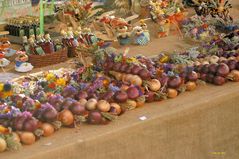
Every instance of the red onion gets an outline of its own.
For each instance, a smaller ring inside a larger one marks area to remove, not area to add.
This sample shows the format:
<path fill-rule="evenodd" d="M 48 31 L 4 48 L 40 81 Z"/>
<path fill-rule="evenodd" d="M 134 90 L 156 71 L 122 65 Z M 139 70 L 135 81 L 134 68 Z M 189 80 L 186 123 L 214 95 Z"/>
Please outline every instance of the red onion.
<path fill-rule="evenodd" d="M 225 78 L 220 76 L 216 76 L 215 78 L 214 76 L 213 83 L 216 85 L 221 85 L 225 84 L 226 80 Z"/>
<path fill-rule="evenodd" d="M 214 75 L 212 74 L 207 74 L 206 79 L 207 82 L 212 83 L 213 83 Z"/>
<path fill-rule="evenodd" d="M 145 69 L 141 69 L 138 74 L 143 80 L 145 80 L 150 79 L 150 72 L 149 71 Z"/>
<path fill-rule="evenodd" d="M 210 64 L 209 67 L 209 71 L 211 74 L 215 74 L 217 71 L 218 64 Z"/>
<path fill-rule="evenodd" d="M 236 69 L 237 65 L 237 61 L 235 60 L 229 60 L 227 63 L 228 66 L 230 70 L 232 70 Z"/>
<path fill-rule="evenodd" d="M 91 124 L 101 124 L 103 119 L 102 120 L 102 116 L 100 112 L 95 111 L 91 111 L 90 113 L 89 111 L 88 122 Z"/>
<path fill-rule="evenodd" d="M 142 68 L 140 66 L 136 65 L 134 65 L 131 71 L 132 74 L 137 75 L 139 74 L 140 70 L 142 70 Z"/>
<path fill-rule="evenodd" d="M 123 91 L 119 91 L 115 93 L 114 98 L 115 101 L 121 103 L 123 103 L 127 101 L 128 97 L 127 93 Z"/>
<path fill-rule="evenodd" d="M 76 100 L 85 99 L 89 98 L 88 97 L 88 95 L 86 91 L 80 91 L 75 97 Z"/>
<path fill-rule="evenodd" d="M 135 87 L 129 87 L 127 90 L 127 94 L 129 99 L 135 99 L 139 97 L 139 90 Z"/>
<path fill-rule="evenodd" d="M 217 68 L 217 75 L 220 76 L 225 77 L 230 73 L 230 69 L 229 68 L 226 64 L 222 63 L 220 63 Z"/>
<path fill-rule="evenodd" d="M 85 107 L 83 106 L 78 102 L 74 102 L 69 108 L 70 111 L 75 115 L 85 115 L 86 113 Z"/>
<path fill-rule="evenodd" d="M 150 103 L 155 101 L 155 93 L 150 91 L 145 93 L 146 98 L 146 102 Z"/>
<path fill-rule="evenodd" d="M 196 81 L 198 78 L 198 74 L 195 72 L 194 71 L 190 72 L 187 76 L 188 80 L 191 81 Z"/>
<path fill-rule="evenodd" d="M 180 87 L 180 86 L 182 82 L 181 78 L 178 76 L 173 76 L 175 77 L 170 77 L 168 81 L 168 86 L 171 88 L 175 88 L 175 89 Z"/>

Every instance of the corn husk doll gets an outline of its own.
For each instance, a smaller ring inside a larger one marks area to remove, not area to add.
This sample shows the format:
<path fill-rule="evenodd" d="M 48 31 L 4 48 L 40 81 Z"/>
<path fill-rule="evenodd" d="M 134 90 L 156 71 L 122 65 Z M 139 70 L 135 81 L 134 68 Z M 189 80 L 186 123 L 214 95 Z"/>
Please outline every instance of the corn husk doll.
<path fill-rule="evenodd" d="M 69 47 L 77 47 L 79 44 L 77 40 L 77 39 L 74 38 L 74 34 L 73 31 L 69 30 L 68 30 L 67 34 L 68 44 Z"/>
<path fill-rule="evenodd" d="M 26 62 L 28 61 L 28 57 L 25 52 L 21 51 L 19 51 L 15 54 L 17 54 L 17 56 L 15 60 L 16 60 L 15 69 L 17 72 L 22 72 L 22 73 L 31 71 L 33 69 L 33 65 L 32 67 L 31 63 Z"/>
<path fill-rule="evenodd" d="M 43 48 L 44 48 L 44 52 L 49 54 L 54 52 L 54 45 L 49 34 L 45 34 L 45 42 Z"/>
<path fill-rule="evenodd" d="M 83 33 L 83 37 L 84 41 L 88 44 L 86 45 L 93 45 L 97 43 L 98 41 L 98 39 L 96 35 L 92 32 L 90 28 L 84 28 Z"/>
<path fill-rule="evenodd" d="M 64 46 L 67 46 L 67 40 L 68 42 L 67 37 L 67 32 L 65 30 L 61 30 L 61 33 L 60 31 L 62 38 L 62 42 Z"/>
<path fill-rule="evenodd" d="M 163 20 L 159 23 L 159 27 L 158 36 L 159 38 L 168 36 L 169 35 L 170 27 L 170 21 L 166 19 L 167 20 Z"/>
<path fill-rule="evenodd" d="M 143 21 L 145 20 L 141 20 L 140 23 L 140 25 L 142 28 L 145 36 L 147 37 L 148 41 L 150 41 L 150 35 L 147 24 Z"/>
<path fill-rule="evenodd" d="M 149 40 L 149 38 L 144 34 L 144 30 L 141 28 L 143 27 L 137 26 L 133 28 L 133 32 L 132 35 L 134 44 L 139 45 L 144 45 L 148 44 Z"/>
<path fill-rule="evenodd" d="M 131 40 L 131 36 L 129 31 L 128 33 L 128 27 L 125 25 L 119 25 L 117 28 L 117 38 L 120 45 L 126 45 L 130 44 Z"/>
<path fill-rule="evenodd" d="M 54 51 L 58 51 L 63 49 L 63 45 L 61 41 L 58 39 L 56 39 L 54 43 L 55 43 L 54 49 L 56 50 Z"/>
<path fill-rule="evenodd" d="M 5 57 L 5 56 L 4 52 L 0 51 L 0 67 L 5 67 L 9 65 L 10 63 L 10 61 L 3 57 Z"/>
<path fill-rule="evenodd" d="M 5 58 L 5 53 L 6 49 L 10 46 L 10 43 L 6 42 L 6 44 L 3 39 L 3 42 L 0 42 L 0 67 L 5 67 L 10 64 L 10 61 Z"/>

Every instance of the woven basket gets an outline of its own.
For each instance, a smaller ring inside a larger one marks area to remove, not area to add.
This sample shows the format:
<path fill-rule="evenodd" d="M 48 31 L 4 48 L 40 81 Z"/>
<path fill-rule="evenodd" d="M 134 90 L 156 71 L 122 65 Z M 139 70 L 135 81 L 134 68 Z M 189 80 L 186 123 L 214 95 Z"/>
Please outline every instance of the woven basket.
<path fill-rule="evenodd" d="M 51 54 L 39 55 L 29 55 L 29 62 L 36 68 L 42 67 L 50 65 L 57 64 L 61 62 L 65 62 L 67 59 L 67 49 L 65 48 L 61 50 Z"/>
<path fill-rule="evenodd" d="M 69 58 L 76 57 L 77 56 L 77 52 L 76 47 L 68 47 L 68 56 Z"/>

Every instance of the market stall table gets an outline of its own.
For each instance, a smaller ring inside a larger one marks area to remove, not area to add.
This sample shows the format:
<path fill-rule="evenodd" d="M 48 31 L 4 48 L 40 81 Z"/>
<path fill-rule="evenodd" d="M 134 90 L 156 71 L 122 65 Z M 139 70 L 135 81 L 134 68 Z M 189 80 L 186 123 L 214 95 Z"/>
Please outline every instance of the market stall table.
<path fill-rule="evenodd" d="M 206 86 L 201 86 L 193 92 L 187 92 L 174 99 L 148 104 L 141 108 L 130 111 L 119 117 L 119 119 L 105 126 L 83 125 L 78 129 L 63 128 L 52 136 L 47 138 L 43 138 L 36 143 L 30 146 L 24 146 L 21 150 L 14 152 L 11 151 L 0 154 L 0 159 L 13 159 L 17 158 L 30 159 L 74 159 L 78 158 L 91 159 L 103 158 L 108 159 L 142 159 L 207 159 L 216 158 L 235 159 L 239 158 L 239 124 L 239 83 L 229 83 L 220 87 L 208 85 Z M 177 36 L 169 35 L 171 36 L 161 39 L 155 39 L 148 45 L 144 47 L 132 46 L 131 45 L 129 55 L 143 54 L 147 56 L 158 53 L 162 51 L 171 52 L 174 50 L 184 50 L 195 44 L 186 44 Z M 51 66 L 44 68 L 36 69 L 32 72 L 59 68 L 66 65 L 66 62 L 61 64 Z M 238 15 L 238 5 L 232 9 L 234 15 Z M 13 64 L 8 72 L 14 72 L 10 70 L 14 68 Z M 238 3 L 238 1 L 232 1 L 233 4 Z M 68 61 L 67 65 L 72 63 Z M 120 49 L 125 51 L 125 48 Z"/>
<path fill-rule="evenodd" d="M 223 158 L 234 159 L 239 158 L 238 150 L 239 146 L 238 140 L 239 136 L 239 87 L 238 83 L 230 83 L 220 87 L 210 86 L 201 86 L 196 91 L 182 94 L 178 98 L 155 103 L 147 104 L 144 107 L 128 112 L 120 117 L 116 121 L 104 126 L 82 125 L 79 129 L 62 129 L 50 137 L 39 140 L 36 144 L 29 146 L 24 146 L 19 152 L 7 152 L 0 154 L 0 158 L 5 159 L 23 158 L 26 159 L 71 159 L 82 158 L 87 159 L 106 158 L 123 159 L 121 158 L 135 159 L 157 159 L 155 158 L 172 159 L 178 158 L 189 159 Z"/>

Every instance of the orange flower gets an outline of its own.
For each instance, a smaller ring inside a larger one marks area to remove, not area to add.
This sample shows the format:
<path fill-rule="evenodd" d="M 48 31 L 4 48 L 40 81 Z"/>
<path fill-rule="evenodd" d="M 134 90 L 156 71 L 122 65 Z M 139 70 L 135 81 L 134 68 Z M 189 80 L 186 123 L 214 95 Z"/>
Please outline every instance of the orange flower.
<path fill-rule="evenodd" d="M 202 27 L 204 28 L 208 28 L 208 25 L 207 24 L 203 24 Z"/>
<path fill-rule="evenodd" d="M 17 101 L 17 102 L 16 104 L 18 108 L 22 108 L 23 104 L 22 101 Z"/>
<path fill-rule="evenodd" d="M 104 81 L 103 79 L 103 84 L 104 86 L 108 86 L 109 84 L 109 80 L 105 79 Z"/>
<path fill-rule="evenodd" d="M 52 89 L 55 89 L 56 88 L 56 84 L 53 82 L 49 84 L 48 87 Z"/>
<path fill-rule="evenodd" d="M 37 109 L 41 108 L 41 104 L 38 100 L 35 104 L 36 109 Z"/>
<path fill-rule="evenodd" d="M 9 129 L 5 128 L 4 126 L 0 125 L 0 133 L 4 133 L 3 134 L 9 133 Z"/>

